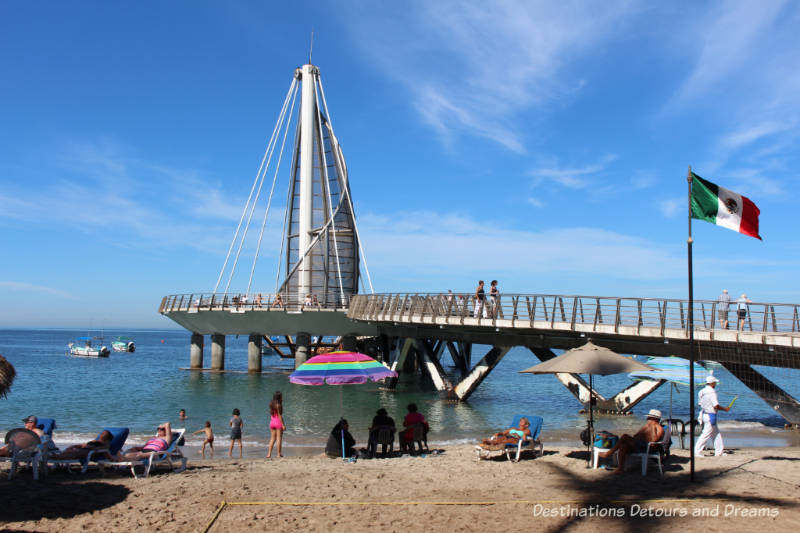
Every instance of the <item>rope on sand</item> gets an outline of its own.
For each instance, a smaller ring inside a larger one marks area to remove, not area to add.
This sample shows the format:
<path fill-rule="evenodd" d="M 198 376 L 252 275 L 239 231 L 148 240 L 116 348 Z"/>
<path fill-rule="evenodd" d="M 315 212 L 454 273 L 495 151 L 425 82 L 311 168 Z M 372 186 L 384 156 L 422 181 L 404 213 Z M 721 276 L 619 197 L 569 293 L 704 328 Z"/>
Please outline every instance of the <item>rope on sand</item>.
<path fill-rule="evenodd" d="M 210 529 L 224 508 L 226 507 L 227 503 L 223 500 L 218 507 L 216 511 L 207 525 L 204 529 L 202 533 L 207 533 Z"/>

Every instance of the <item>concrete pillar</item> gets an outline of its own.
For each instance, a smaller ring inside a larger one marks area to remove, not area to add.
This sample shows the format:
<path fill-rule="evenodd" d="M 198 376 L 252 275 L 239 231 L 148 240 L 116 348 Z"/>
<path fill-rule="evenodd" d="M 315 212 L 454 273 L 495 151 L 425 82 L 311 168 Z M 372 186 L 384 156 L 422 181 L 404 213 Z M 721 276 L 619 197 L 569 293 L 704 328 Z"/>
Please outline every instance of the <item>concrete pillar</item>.
<path fill-rule="evenodd" d="M 190 368 L 195 369 L 199 369 L 203 368 L 203 361 L 204 339 L 203 335 L 194 332 L 191 337 L 190 358 Z"/>
<path fill-rule="evenodd" d="M 296 334 L 295 367 L 296 369 L 308 359 L 309 349 L 311 338 L 310 334 L 305 332 L 299 332 Z"/>
<path fill-rule="evenodd" d="M 355 335 L 344 335 L 341 340 L 342 348 L 345 351 L 355 352 L 359 350 L 358 349 Z"/>
<path fill-rule="evenodd" d="M 261 352 L 262 346 L 262 335 L 250 335 L 248 343 L 248 372 L 262 372 L 262 356 Z"/>
<path fill-rule="evenodd" d="M 213 334 L 211 337 L 212 341 L 211 354 L 211 370 L 224 370 L 225 348 L 225 335 L 219 334 Z"/>

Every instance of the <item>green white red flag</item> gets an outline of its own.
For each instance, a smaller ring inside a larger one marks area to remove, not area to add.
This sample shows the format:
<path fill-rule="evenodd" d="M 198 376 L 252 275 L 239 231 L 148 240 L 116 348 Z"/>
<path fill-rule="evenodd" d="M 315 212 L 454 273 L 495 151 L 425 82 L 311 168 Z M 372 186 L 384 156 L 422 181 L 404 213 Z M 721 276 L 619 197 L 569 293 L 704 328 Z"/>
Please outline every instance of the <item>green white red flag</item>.
<path fill-rule="evenodd" d="M 692 172 L 691 214 L 692 218 L 706 221 L 762 240 L 759 234 L 759 217 L 760 211 L 754 203 L 746 197 L 705 180 Z"/>

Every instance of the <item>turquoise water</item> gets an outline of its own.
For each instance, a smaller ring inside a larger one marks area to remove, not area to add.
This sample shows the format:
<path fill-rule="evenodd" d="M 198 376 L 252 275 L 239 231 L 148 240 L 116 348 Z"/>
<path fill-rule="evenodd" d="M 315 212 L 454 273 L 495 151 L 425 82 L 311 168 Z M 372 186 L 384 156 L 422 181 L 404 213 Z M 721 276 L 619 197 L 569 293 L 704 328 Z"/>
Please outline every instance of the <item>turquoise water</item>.
<path fill-rule="evenodd" d="M 442 444 L 469 442 L 506 426 L 517 412 L 544 416 L 544 440 L 577 443 L 579 430 L 586 424 L 578 402 L 553 376 L 517 373 L 539 361 L 524 348 L 513 348 L 465 404 L 440 400 L 428 378 L 402 375 L 396 392 L 381 391 L 379 384 L 311 387 L 289 384 L 288 375 L 293 369 L 293 361 L 267 355 L 263 360 L 265 374 L 247 374 L 247 336 L 227 337 L 226 368 L 243 372 L 218 374 L 180 370 L 188 365 L 190 335 L 184 331 L 104 331 L 107 346 L 117 334 L 135 338 L 136 353 L 112 353 L 108 360 L 66 357 L 66 344 L 87 331 L 53 330 L 0 330 L 0 353 L 14 365 L 18 375 L 7 398 L 0 400 L 0 433 L 21 425 L 20 419 L 30 414 L 57 419 L 57 443 L 89 440 L 104 426 L 130 426 L 133 441 L 144 439 L 161 422 L 168 420 L 178 427 L 178 411 L 186 408 L 189 418 L 186 424 L 188 431 L 199 430 L 208 419 L 221 443 L 227 447 L 228 423 L 233 408 L 240 409 L 244 422 L 244 446 L 263 448 L 269 434 L 267 406 L 275 390 L 284 392 L 287 446 L 321 446 L 341 413 L 348 419 L 355 438 L 362 444 L 375 411 L 383 405 L 398 422 L 404 417 L 407 403 L 415 401 L 432 426 L 429 441 Z M 740 395 L 730 416 L 721 417 L 730 434 L 741 433 L 760 445 L 783 445 L 797 433 L 782 430 L 784 420 L 722 368 L 714 371 L 722 381 L 719 389 L 720 401 L 726 405 L 735 394 Z M 599 417 L 598 427 L 624 431 L 638 427 L 649 409 L 660 408 L 667 416 L 670 390 L 664 386 L 640 403 L 629 417 Z M 594 378 L 595 387 L 607 397 L 631 383 L 626 375 Z M 796 371 L 768 369 L 776 380 L 797 394 L 800 377 Z M 685 388 L 673 393 L 673 416 L 688 419 L 688 392 Z M 443 361 L 446 370 L 451 362 L 446 354 Z M 209 342 L 204 355 L 209 362 Z M 476 345 L 473 354 L 484 353 Z"/>

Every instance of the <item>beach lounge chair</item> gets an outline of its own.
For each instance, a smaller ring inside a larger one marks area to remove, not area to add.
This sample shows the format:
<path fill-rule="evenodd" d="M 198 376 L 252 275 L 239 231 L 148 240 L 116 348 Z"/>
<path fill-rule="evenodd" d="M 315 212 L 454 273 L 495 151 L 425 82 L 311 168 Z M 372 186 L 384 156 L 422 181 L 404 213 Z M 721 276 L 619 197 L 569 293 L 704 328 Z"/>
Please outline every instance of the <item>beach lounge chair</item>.
<path fill-rule="evenodd" d="M 632 453 L 627 457 L 632 458 L 641 458 L 641 463 L 642 475 L 646 477 L 649 462 L 653 460 L 657 461 L 660 473 L 663 477 L 663 472 L 662 463 L 669 455 L 671 443 L 671 425 L 667 423 L 664 427 L 664 436 L 660 442 L 648 442 L 646 452 Z"/>
<path fill-rule="evenodd" d="M 15 475 L 19 464 L 27 464 L 32 467 L 34 480 L 39 480 L 39 470 L 41 453 L 43 448 L 43 442 L 37 434 L 25 428 L 17 428 L 8 432 L 5 437 L 5 443 L 8 447 L 9 453 L 8 457 L 2 457 L 0 460 L 11 463 L 8 478 L 10 481 Z"/>
<path fill-rule="evenodd" d="M 145 457 L 140 459 L 125 461 L 116 461 L 112 459 L 98 459 L 97 462 L 102 472 L 108 467 L 125 467 L 130 468 L 131 472 L 134 477 L 148 477 L 152 469 L 157 466 L 163 464 L 168 464 L 172 471 L 180 472 L 186 469 L 187 460 L 180 448 L 184 443 L 185 428 L 172 431 L 172 439 L 169 446 L 166 450 L 159 452 L 151 452 Z M 141 476 L 136 474 L 136 467 L 143 467 L 143 472 Z M 180 463 L 179 468 L 175 468 L 175 461 Z"/>
<path fill-rule="evenodd" d="M 518 462 L 523 450 L 533 450 L 535 456 L 537 447 L 539 450 L 539 455 L 543 455 L 543 444 L 539 439 L 543 423 L 542 417 L 525 415 L 516 415 L 508 427 L 515 428 L 519 427 L 520 419 L 526 417 L 530 423 L 531 438 L 524 440 L 520 439 L 517 443 L 503 444 L 493 447 L 475 446 L 478 459 L 487 459 L 495 452 L 505 453 L 509 461 Z M 514 454 L 514 458 L 512 460 L 512 454 Z"/>
<path fill-rule="evenodd" d="M 109 431 L 112 435 L 112 440 L 108 448 L 101 448 L 90 450 L 85 458 L 67 459 L 56 459 L 51 457 L 50 454 L 45 454 L 43 461 L 45 467 L 52 466 L 64 466 L 71 474 L 73 466 L 78 466 L 81 472 L 85 473 L 92 462 L 115 455 L 122 449 L 129 433 L 129 428 L 104 428 L 104 431 Z M 96 438 L 100 439 L 100 433 Z M 47 467 L 44 471 L 47 472 Z"/>
<path fill-rule="evenodd" d="M 9 447 L 9 456 L 0 458 L 0 461 L 11 462 L 11 467 L 9 474 L 9 479 L 13 478 L 20 463 L 32 466 L 34 479 L 38 481 L 42 459 L 47 450 L 53 447 L 52 440 L 52 434 L 56 426 L 55 420 L 50 418 L 37 418 L 37 428 L 42 430 L 44 434 L 41 438 L 34 433 L 22 428 L 15 429 L 8 432 L 5 437 L 5 442 Z"/>

